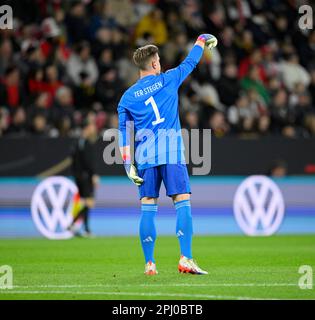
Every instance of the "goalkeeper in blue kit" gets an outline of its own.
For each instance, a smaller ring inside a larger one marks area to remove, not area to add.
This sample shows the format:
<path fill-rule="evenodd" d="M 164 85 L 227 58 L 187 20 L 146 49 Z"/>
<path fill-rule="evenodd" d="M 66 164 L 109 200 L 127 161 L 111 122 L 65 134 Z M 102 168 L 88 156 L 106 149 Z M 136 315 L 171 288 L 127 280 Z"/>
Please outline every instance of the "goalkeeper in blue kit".
<path fill-rule="evenodd" d="M 192 239 L 193 231 L 190 198 L 191 193 L 188 174 L 184 156 L 184 148 L 179 118 L 178 101 L 178 88 L 200 61 L 205 46 L 210 49 L 217 45 L 217 39 L 209 34 L 202 34 L 198 38 L 187 57 L 179 66 L 161 74 L 160 60 L 157 47 L 153 45 L 147 45 L 136 50 L 133 57 L 135 63 L 140 69 L 140 79 L 124 93 L 118 105 L 119 127 L 120 134 L 119 141 L 120 149 L 128 177 L 139 187 L 139 196 L 141 200 L 141 215 L 139 231 L 141 243 L 145 259 L 145 274 L 154 276 L 157 272 L 154 256 L 154 249 L 156 237 L 155 218 L 158 208 L 157 202 L 162 181 L 165 185 L 167 196 L 171 197 L 174 203 L 177 217 L 176 226 L 176 234 L 179 240 L 180 248 L 180 257 L 178 268 L 180 273 L 203 274 L 208 273 L 200 268 L 193 259 L 192 250 Z M 134 127 L 135 157 L 131 153 L 131 136 Z"/>

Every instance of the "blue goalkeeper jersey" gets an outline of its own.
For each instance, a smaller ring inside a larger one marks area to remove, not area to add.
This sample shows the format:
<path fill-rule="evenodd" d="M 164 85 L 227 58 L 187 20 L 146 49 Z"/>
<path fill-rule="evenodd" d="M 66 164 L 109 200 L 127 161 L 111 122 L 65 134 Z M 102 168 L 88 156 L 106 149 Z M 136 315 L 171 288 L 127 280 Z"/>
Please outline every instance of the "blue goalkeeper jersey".
<path fill-rule="evenodd" d="M 196 66 L 200 60 L 204 50 L 196 44 L 182 63 L 177 67 L 159 75 L 151 75 L 141 78 L 124 93 L 118 105 L 119 127 L 119 143 L 120 147 L 130 145 L 130 136 L 131 128 L 134 127 L 135 154 L 135 159 L 138 169 L 144 169 L 165 164 L 185 163 L 184 152 L 184 148 L 179 117 L 178 102 L 178 88 Z"/>

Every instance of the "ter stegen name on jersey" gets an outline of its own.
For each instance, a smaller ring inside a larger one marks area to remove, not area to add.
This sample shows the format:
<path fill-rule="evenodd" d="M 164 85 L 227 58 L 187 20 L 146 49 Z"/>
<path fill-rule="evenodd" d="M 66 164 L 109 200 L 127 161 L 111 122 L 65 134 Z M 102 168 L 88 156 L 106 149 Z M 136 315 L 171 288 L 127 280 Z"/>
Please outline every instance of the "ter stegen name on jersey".
<path fill-rule="evenodd" d="M 162 82 L 160 81 L 158 82 L 157 82 L 152 85 L 147 87 L 142 90 L 143 89 L 134 92 L 134 95 L 136 98 L 147 94 L 152 93 L 157 90 L 163 87 Z"/>

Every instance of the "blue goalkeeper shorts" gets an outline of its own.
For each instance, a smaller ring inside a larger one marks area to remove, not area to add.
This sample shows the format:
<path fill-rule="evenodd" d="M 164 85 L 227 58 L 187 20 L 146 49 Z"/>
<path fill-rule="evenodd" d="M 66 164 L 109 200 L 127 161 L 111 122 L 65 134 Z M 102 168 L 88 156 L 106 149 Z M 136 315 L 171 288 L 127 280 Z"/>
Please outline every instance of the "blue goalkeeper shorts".
<path fill-rule="evenodd" d="M 161 185 L 162 181 L 163 181 L 166 191 L 167 196 L 179 194 L 191 193 L 188 173 L 186 164 L 165 164 L 141 170 L 138 170 L 138 176 L 144 179 L 143 183 L 139 188 L 139 192 L 140 198 L 147 197 L 158 198 Z"/>

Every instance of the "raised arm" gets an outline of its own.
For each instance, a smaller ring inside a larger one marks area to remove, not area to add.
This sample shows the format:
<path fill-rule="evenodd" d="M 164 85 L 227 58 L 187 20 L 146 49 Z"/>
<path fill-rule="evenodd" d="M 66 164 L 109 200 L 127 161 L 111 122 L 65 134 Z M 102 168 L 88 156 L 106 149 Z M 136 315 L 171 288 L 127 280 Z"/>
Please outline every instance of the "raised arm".
<path fill-rule="evenodd" d="M 201 34 L 197 39 L 193 47 L 186 58 L 184 60 L 178 67 L 169 70 L 165 73 L 167 80 L 173 81 L 178 88 L 182 83 L 188 76 L 193 70 L 199 62 L 203 54 L 203 49 L 204 51 L 205 46 L 211 49 L 217 45 L 217 38 L 210 34 Z"/>

